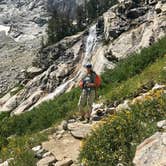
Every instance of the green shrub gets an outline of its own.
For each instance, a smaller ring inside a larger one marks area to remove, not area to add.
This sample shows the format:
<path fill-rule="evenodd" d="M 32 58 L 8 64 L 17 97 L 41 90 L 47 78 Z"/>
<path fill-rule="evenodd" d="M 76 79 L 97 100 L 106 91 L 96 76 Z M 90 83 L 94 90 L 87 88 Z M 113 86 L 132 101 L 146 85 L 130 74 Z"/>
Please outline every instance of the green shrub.
<path fill-rule="evenodd" d="M 121 162 L 125 166 L 132 166 L 132 160 L 135 154 L 136 146 L 140 143 L 146 138 L 152 135 L 156 130 L 156 124 L 157 122 L 166 118 L 166 94 L 156 99 L 148 101 L 143 103 L 132 106 L 130 111 L 127 110 L 123 112 L 118 113 L 115 115 L 110 117 L 93 132 L 91 136 L 88 137 L 84 143 L 83 148 L 80 154 L 80 161 L 84 162 L 88 166 L 94 166 L 98 165 L 103 166 L 114 166 Z"/>
<path fill-rule="evenodd" d="M 70 112 L 74 112 L 77 108 L 77 104 L 79 97 L 80 92 L 78 89 L 74 89 L 70 92 L 62 95 L 58 97 L 53 100 L 46 102 L 42 104 L 38 107 L 33 109 L 32 111 L 24 113 L 19 116 L 15 116 L 7 118 L 2 121 L 0 121 L 0 135 L 3 136 L 7 137 L 14 134 L 22 135 L 26 133 L 31 133 L 43 130 L 58 122 L 59 122 L 66 117 L 67 117 Z"/>
<path fill-rule="evenodd" d="M 8 140 L 4 137 L 0 136 L 0 152 L 3 146 L 7 146 L 8 142 Z"/>
<path fill-rule="evenodd" d="M 30 151 L 25 151 L 22 153 L 9 164 L 9 166 L 36 166 L 37 159 L 34 157 L 34 153 L 33 152 L 29 150 Z"/>

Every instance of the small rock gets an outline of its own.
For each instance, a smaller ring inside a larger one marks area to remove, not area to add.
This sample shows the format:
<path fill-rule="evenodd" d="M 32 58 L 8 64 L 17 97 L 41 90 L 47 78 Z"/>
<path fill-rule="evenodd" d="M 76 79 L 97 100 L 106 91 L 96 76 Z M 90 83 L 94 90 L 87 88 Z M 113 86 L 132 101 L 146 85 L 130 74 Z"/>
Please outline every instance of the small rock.
<path fill-rule="evenodd" d="M 157 0 L 149 0 L 149 4 L 151 5 L 155 5 L 157 2 Z"/>
<path fill-rule="evenodd" d="M 37 153 L 35 156 L 35 158 L 40 159 L 42 159 L 43 158 L 41 153 Z"/>
<path fill-rule="evenodd" d="M 100 109 L 96 111 L 96 115 L 99 116 L 103 116 L 104 114 L 104 110 Z"/>
<path fill-rule="evenodd" d="M 90 135 L 91 129 L 92 126 L 89 124 L 75 123 L 74 124 L 70 124 L 69 123 L 68 128 L 71 132 L 72 136 L 78 139 L 82 139 L 86 137 L 89 133 Z"/>
<path fill-rule="evenodd" d="M 63 130 L 67 130 L 68 129 L 68 125 L 67 121 L 63 121 L 61 124 L 61 125 L 63 129 Z"/>
<path fill-rule="evenodd" d="M 0 164 L 0 166 L 9 166 L 9 163 L 15 159 L 13 158 L 11 158 L 9 159 L 4 162 Z"/>
<path fill-rule="evenodd" d="M 73 163 L 74 162 L 70 159 L 64 159 L 66 160 L 59 161 L 55 164 L 53 165 L 56 166 L 71 166 Z"/>
<path fill-rule="evenodd" d="M 64 135 L 60 134 L 56 136 L 57 139 L 61 139 L 63 136 Z"/>
<path fill-rule="evenodd" d="M 166 85 L 162 85 L 156 84 L 155 85 L 152 89 L 153 90 L 163 89 L 165 86 Z"/>
<path fill-rule="evenodd" d="M 41 148 L 42 150 L 42 146 L 40 145 L 38 146 L 37 146 L 31 149 L 35 152 L 36 152 L 40 150 Z"/>
<path fill-rule="evenodd" d="M 107 108 L 106 110 L 106 114 L 114 114 L 116 112 L 116 108 L 114 107 L 110 108 Z"/>
<path fill-rule="evenodd" d="M 65 130 L 59 130 L 61 131 L 57 131 L 56 134 L 58 135 L 59 134 L 63 135 L 65 132 Z"/>
<path fill-rule="evenodd" d="M 161 10 L 162 6 L 162 3 L 160 2 L 158 2 L 155 8 L 156 13 L 161 13 L 162 12 L 162 8 Z"/>
<path fill-rule="evenodd" d="M 101 120 L 101 116 L 94 115 L 91 117 L 92 121 L 97 121 Z"/>
<path fill-rule="evenodd" d="M 53 153 L 49 152 L 47 152 L 43 154 L 42 158 L 44 158 L 49 156 Z"/>
<path fill-rule="evenodd" d="M 42 158 L 42 154 L 44 151 L 43 147 L 42 149 L 38 150 L 35 155 L 36 158 L 41 159 Z"/>
<path fill-rule="evenodd" d="M 116 111 L 129 110 L 130 110 L 129 103 L 131 102 L 129 100 L 125 100 L 124 103 L 117 106 Z"/>
<path fill-rule="evenodd" d="M 9 165 L 8 161 L 6 161 L 2 163 L 1 162 L 0 166 L 9 166 Z"/>
<path fill-rule="evenodd" d="M 42 73 L 43 70 L 41 68 L 33 67 L 29 67 L 26 72 L 27 72 L 27 76 L 28 78 L 32 78 L 37 75 L 41 73 Z"/>
<path fill-rule="evenodd" d="M 164 129 L 165 131 L 166 127 L 166 120 L 162 120 L 164 121 L 161 121 L 157 123 L 157 127 L 160 129 Z"/>
<path fill-rule="evenodd" d="M 56 158 L 52 155 L 53 156 L 49 156 L 42 159 L 37 162 L 37 166 L 45 166 L 52 165 L 52 164 L 57 162 Z"/>
<path fill-rule="evenodd" d="M 71 119 L 67 121 L 69 122 L 67 123 L 75 123 L 76 121 L 76 119 Z"/>

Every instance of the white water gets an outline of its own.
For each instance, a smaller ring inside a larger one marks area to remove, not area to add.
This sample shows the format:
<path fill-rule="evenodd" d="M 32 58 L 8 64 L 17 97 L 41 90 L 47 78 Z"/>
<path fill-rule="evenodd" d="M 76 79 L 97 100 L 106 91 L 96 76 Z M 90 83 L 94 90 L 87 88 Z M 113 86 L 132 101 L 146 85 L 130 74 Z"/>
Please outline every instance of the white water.
<path fill-rule="evenodd" d="M 92 26 L 91 26 L 89 30 L 89 36 L 87 38 L 85 46 L 85 56 L 83 61 L 83 65 L 84 65 L 89 62 L 90 62 L 92 56 L 92 52 L 94 49 L 96 45 L 97 39 L 96 24 Z"/>
<path fill-rule="evenodd" d="M 71 79 L 57 87 L 52 93 L 48 94 L 44 97 L 40 99 L 37 103 L 30 108 L 29 111 L 33 109 L 35 107 L 36 107 L 45 101 L 53 100 L 56 97 L 64 93 L 73 85 L 75 85 L 78 80 L 81 79 L 82 75 L 84 74 L 82 68 L 81 68 L 77 73 L 73 79 Z M 92 53 L 96 45 L 97 40 L 96 25 L 96 24 L 91 27 L 90 26 L 89 32 L 89 36 L 87 38 L 85 45 L 85 53 L 82 65 L 83 67 L 86 63 L 90 62 L 90 61 L 92 57 Z"/>

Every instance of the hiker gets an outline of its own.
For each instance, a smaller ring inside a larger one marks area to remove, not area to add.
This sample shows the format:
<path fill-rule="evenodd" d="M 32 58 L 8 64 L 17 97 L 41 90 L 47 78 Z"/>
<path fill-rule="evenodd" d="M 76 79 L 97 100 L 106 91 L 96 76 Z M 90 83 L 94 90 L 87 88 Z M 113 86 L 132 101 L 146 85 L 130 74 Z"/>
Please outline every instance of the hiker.
<path fill-rule="evenodd" d="M 87 124 L 90 120 L 90 118 L 92 110 L 92 105 L 95 99 L 96 95 L 97 84 L 99 84 L 100 80 L 99 81 L 99 77 L 92 69 L 92 64 L 89 64 L 85 65 L 86 70 L 86 74 L 82 79 L 80 82 L 80 86 L 82 90 L 82 92 L 79 101 L 78 105 L 79 109 L 80 114 L 81 112 L 81 117 L 80 119 L 81 121 L 86 120 Z M 98 82 L 95 81 L 97 81 L 96 77 L 97 79 L 98 77 Z"/>

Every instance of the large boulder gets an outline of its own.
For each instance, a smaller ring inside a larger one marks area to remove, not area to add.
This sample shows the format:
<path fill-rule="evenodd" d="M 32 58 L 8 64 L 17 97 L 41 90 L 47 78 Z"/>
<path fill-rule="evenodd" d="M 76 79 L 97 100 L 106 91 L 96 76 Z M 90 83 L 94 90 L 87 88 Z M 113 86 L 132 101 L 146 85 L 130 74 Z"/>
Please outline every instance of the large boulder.
<path fill-rule="evenodd" d="M 88 124 L 76 123 L 70 123 L 69 125 L 68 123 L 68 128 L 73 136 L 76 138 L 81 139 L 85 138 L 85 137 L 91 133 L 92 125 Z"/>
<path fill-rule="evenodd" d="M 136 152 L 133 162 L 135 165 L 136 166 L 157 166 L 155 165 L 165 166 L 166 162 L 166 133 L 157 132 L 152 136 L 149 138 L 148 138 L 142 143 L 138 146 Z"/>

